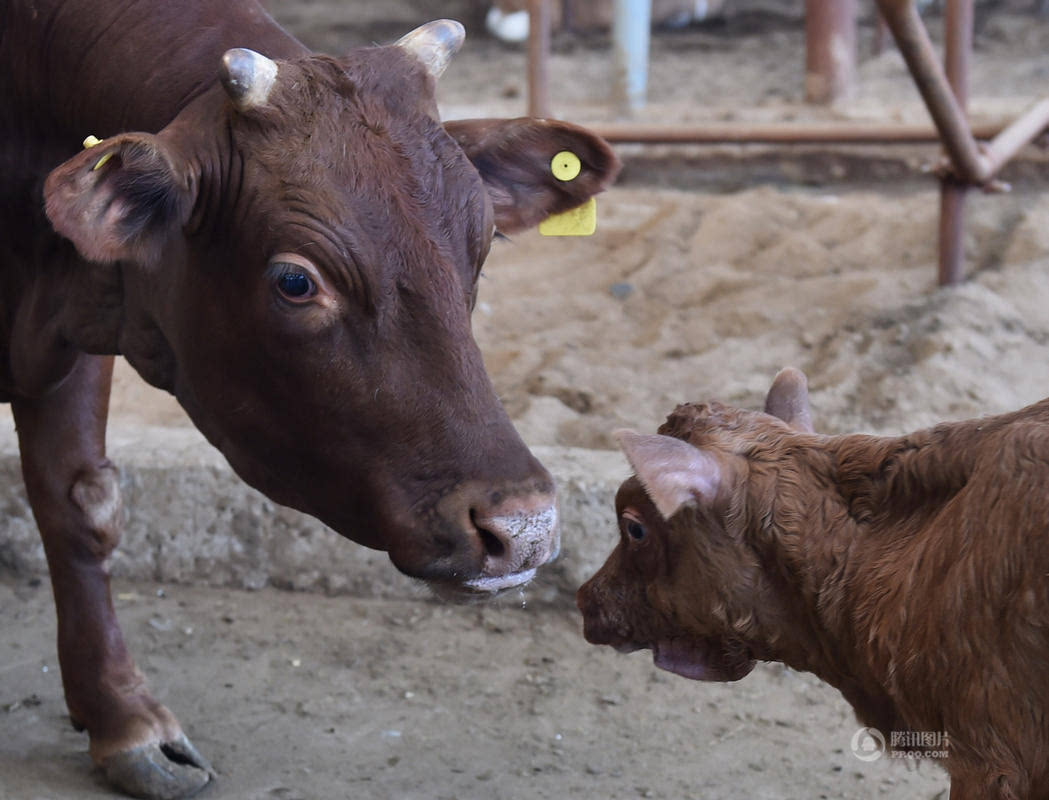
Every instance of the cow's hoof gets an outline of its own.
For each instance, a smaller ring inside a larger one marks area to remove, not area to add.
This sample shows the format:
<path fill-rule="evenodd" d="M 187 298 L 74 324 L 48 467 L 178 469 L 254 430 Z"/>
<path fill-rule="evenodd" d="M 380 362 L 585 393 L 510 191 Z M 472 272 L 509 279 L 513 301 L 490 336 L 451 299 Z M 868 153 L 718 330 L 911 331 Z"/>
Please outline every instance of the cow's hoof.
<path fill-rule="evenodd" d="M 211 766 L 183 734 L 170 742 L 150 744 L 138 747 L 109 756 L 102 764 L 106 777 L 113 787 L 133 797 L 149 800 L 174 800 L 191 797 L 205 787 L 216 776 Z"/>

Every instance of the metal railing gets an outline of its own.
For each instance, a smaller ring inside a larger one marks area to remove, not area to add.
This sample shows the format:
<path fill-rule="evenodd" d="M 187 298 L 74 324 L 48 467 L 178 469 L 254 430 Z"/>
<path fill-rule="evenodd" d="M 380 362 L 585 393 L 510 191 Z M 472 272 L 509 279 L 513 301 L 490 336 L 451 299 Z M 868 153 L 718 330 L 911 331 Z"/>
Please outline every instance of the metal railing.
<path fill-rule="evenodd" d="M 972 128 L 966 115 L 972 42 L 973 0 L 947 0 L 945 12 L 945 65 L 941 65 L 913 0 L 876 0 L 877 6 L 902 55 L 933 120 L 933 127 L 855 123 L 791 125 L 750 124 L 676 125 L 607 124 L 589 126 L 611 142 L 682 144 L 753 143 L 800 144 L 804 143 L 889 144 L 941 141 L 946 155 L 937 171 L 942 188 L 939 239 L 939 283 L 959 283 L 964 277 L 963 239 L 965 198 L 970 189 L 1003 190 L 1008 188 L 994 180 L 1001 168 L 1049 126 L 1049 97 L 1041 100 L 1007 126 Z M 826 56 L 843 42 L 855 42 L 855 0 L 808 0 L 806 97 L 826 102 L 844 91 L 855 70 L 849 59 Z M 529 0 L 532 17 L 528 55 L 529 115 L 549 117 L 548 72 L 550 41 L 548 0 Z M 625 32 L 629 19 L 625 11 L 616 15 L 617 26 L 613 33 L 617 55 L 616 82 L 624 82 L 614 94 L 633 106 L 639 102 L 637 59 L 647 57 L 647 46 L 637 46 L 637 31 Z M 641 14 L 647 36 L 651 0 L 617 0 L 617 13 L 638 2 L 649 6 L 649 14 Z"/>

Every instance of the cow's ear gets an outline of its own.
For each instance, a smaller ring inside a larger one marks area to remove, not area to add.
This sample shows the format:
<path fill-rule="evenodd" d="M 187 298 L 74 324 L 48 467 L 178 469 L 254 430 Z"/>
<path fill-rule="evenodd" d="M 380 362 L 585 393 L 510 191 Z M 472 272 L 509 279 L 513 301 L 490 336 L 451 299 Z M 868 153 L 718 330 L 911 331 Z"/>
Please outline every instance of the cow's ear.
<path fill-rule="evenodd" d="M 765 406 L 765 412 L 780 419 L 796 430 L 810 433 L 815 432 L 812 423 L 806 375 L 798 369 L 786 367 L 777 374 L 767 395 Z"/>
<path fill-rule="evenodd" d="M 84 259 L 106 263 L 125 259 L 147 265 L 155 260 L 171 232 L 186 223 L 194 201 L 195 183 L 187 169 L 180 169 L 172 153 L 159 137 L 150 134 L 126 133 L 106 139 L 88 148 L 53 170 L 45 182 L 44 193 L 46 212 L 56 231 L 71 240 Z"/>
<path fill-rule="evenodd" d="M 579 126 L 557 121 L 521 118 L 508 120 L 498 119 L 463 120 L 444 123 L 445 129 L 457 142 L 480 173 L 494 206 L 497 229 L 504 233 L 511 233 L 535 226 L 551 215 L 578 207 L 591 197 L 607 188 L 618 174 L 620 163 L 608 144 L 601 138 Z M 553 168 L 554 157 L 566 152 L 574 156 L 568 169 Z"/>
<path fill-rule="evenodd" d="M 718 499 L 726 482 L 725 471 L 715 456 L 700 450 L 689 443 L 679 439 L 662 435 L 644 435 L 628 430 L 616 430 L 614 435 L 635 473 L 661 515 L 668 520 L 683 507 L 700 503 L 710 507 Z"/>

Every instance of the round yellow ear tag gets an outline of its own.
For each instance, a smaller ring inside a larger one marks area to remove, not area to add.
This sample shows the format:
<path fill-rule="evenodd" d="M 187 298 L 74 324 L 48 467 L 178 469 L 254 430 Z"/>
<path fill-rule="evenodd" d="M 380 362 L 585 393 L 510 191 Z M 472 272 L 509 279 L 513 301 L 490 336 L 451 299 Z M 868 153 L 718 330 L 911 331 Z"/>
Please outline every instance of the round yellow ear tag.
<path fill-rule="evenodd" d="M 578 156 L 569 151 L 561 151 L 554 156 L 551 163 L 551 170 L 553 174 L 558 180 L 567 182 L 572 180 L 580 174 L 581 170 L 581 162 Z"/>

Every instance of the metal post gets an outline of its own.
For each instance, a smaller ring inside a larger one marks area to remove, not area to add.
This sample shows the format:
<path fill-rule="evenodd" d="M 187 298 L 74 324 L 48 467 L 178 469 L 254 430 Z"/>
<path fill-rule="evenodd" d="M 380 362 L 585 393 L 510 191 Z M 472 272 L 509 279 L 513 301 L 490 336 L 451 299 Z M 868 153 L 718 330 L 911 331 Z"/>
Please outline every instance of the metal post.
<path fill-rule="evenodd" d="M 979 149 L 972 135 L 966 115 L 960 107 L 918 13 L 913 0 L 876 0 L 881 10 L 938 130 L 955 172 L 966 181 L 981 184 L 990 179 L 989 162 Z"/>
<path fill-rule="evenodd" d="M 856 69 L 856 23 L 857 9 L 856 0 L 806 0 L 805 15 L 806 53 L 805 98 L 810 103 L 828 104 L 847 95 L 853 85 Z"/>
<path fill-rule="evenodd" d="M 550 116 L 549 103 L 549 65 L 551 14 L 549 0 L 529 0 L 528 77 L 528 116 L 535 118 L 546 118 Z"/>
<path fill-rule="evenodd" d="M 959 284 L 964 278 L 964 260 L 965 206 L 969 185 L 949 173 L 941 178 L 940 198 L 939 251 L 939 285 Z M 947 0 L 945 15 L 945 72 L 961 113 L 966 114 L 969 90 L 969 70 L 973 25 L 973 0 Z"/>
<path fill-rule="evenodd" d="M 651 0 L 614 0 L 613 34 L 615 82 L 615 100 L 623 111 L 632 112 L 641 108 L 646 101 L 651 22 Z"/>
<path fill-rule="evenodd" d="M 875 5 L 875 29 L 872 41 L 871 52 L 873 56 L 879 56 L 884 52 L 889 34 L 888 26 L 880 10 Z"/>

